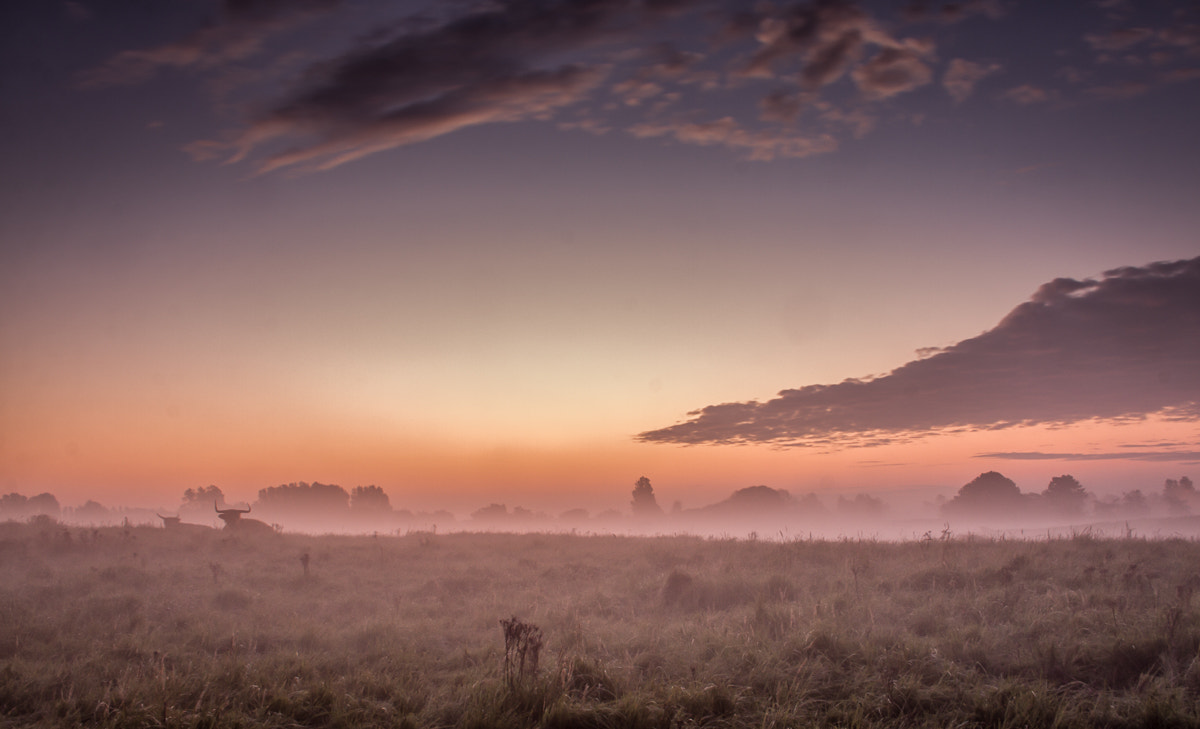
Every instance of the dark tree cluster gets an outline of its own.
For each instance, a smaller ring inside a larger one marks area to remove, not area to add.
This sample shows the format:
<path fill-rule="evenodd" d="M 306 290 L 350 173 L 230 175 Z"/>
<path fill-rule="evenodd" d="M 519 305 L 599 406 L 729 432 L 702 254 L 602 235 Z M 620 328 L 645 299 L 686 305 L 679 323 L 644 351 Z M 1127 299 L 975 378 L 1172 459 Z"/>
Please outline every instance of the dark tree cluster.
<path fill-rule="evenodd" d="M 1174 512 L 1188 513 L 1200 502 L 1200 498 L 1191 479 L 1186 476 L 1179 479 L 1167 479 L 1164 484 L 1163 498 Z"/>
<path fill-rule="evenodd" d="M 980 475 L 962 487 L 953 499 L 943 505 L 943 512 L 948 515 L 990 520 L 1020 517 L 1038 517 L 1075 518 L 1083 515 L 1091 497 L 1081 483 L 1070 474 L 1053 477 L 1043 492 L 1024 494 L 1012 480 L 995 471 L 990 471 Z"/>
<path fill-rule="evenodd" d="M 859 517 L 877 517 L 883 515 L 887 512 L 887 508 L 882 499 L 866 494 L 858 494 L 852 497 L 839 496 L 837 500 L 837 511 L 841 514 Z"/>
<path fill-rule="evenodd" d="M 1041 495 L 1045 510 L 1061 516 L 1075 516 L 1082 515 L 1089 498 L 1088 493 L 1080 483 L 1071 475 L 1061 475 L 1053 478 Z"/>
<path fill-rule="evenodd" d="M 339 485 L 330 484 L 297 482 L 259 489 L 255 507 L 276 518 L 292 516 L 304 517 L 344 515 L 349 510 L 350 494 Z"/>
<path fill-rule="evenodd" d="M 224 504 L 226 500 L 222 490 L 213 484 L 205 487 L 189 488 L 185 490 L 179 509 L 179 516 L 184 522 L 203 523 L 208 523 L 212 521 L 215 504 Z"/>
<path fill-rule="evenodd" d="M 351 490 L 349 498 L 349 506 L 352 512 L 359 513 L 386 513 L 392 511 L 389 497 L 380 487 L 373 485 L 367 486 L 356 486 Z"/>
<path fill-rule="evenodd" d="M 0 520 L 23 520 L 40 515 L 58 519 L 61 513 L 61 507 L 55 496 L 49 493 L 44 493 L 29 497 L 16 493 L 0 496 Z"/>
<path fill-rule="evenodd" d="M 1200 495 L 1190 478 L 1166 479 L 1162 493 L 1148 496 L 1138 489 L 1102 500 L 1094 498 L 1074 476 L 1066 475 L 1053 477 L 1043 492 L 1023 494 L 1011 480 L 993 471 L 982 474 L 961 488 L 955 497 L 943 505 L 943 514 L 981 519 L 1010 519 L 1014 517 L 1034 517 L 1077 518 L 1085 515 L 1090 507 L 1093 516 L 1112 518 L 1139 516 L 1150 514 L 1186 514 L 1200 507 Z"/>
<path fill-rule="evenodd" d="M 544 513 L 538 512 L 519 506 L 514 506 L 511 510 L 504 504 L 494 503 L 476 510 L 471 515 L 471 520 L 480 524 L 492 526 L 514 523 L 528 524 L 532 522 L 546 521 L 550 518 Z"/>
<path fill-rule="evenodd" d="M 963 516 L 977 518 L 989 518 L 1010 517 L 1028 514 L 1028 501 L 1012 480 L 995 471 L 991 471 L 981 474 L 961 488 L 954 498 L 943 505 L 943 511 L 948 515 Z"/>

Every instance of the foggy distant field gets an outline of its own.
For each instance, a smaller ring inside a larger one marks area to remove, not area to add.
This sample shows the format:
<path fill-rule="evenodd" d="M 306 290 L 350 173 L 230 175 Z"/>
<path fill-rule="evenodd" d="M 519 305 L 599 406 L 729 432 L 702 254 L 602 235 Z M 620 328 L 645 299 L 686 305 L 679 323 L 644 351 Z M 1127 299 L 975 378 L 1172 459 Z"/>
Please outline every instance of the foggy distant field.
<path fill-rule="evenodd" d="M 1038 542 L 955 537 L 900 543 L 804 540 L 777 542 L 674 537 L 472 534 L 341 537 L 267 534 L 234 536 L 204 529 L 184 534 L 148 527 L 67 530 L 46 521 L 40 524 L 0 523 L 0 726 L 205 727 L 650 727 L 929 726 L 933 727 L 1200 726 L 1199 542 L 1181 540 L 1101 539 L 1086 535 Z M 508 667 L 502 620 L 509 621 Z"/>

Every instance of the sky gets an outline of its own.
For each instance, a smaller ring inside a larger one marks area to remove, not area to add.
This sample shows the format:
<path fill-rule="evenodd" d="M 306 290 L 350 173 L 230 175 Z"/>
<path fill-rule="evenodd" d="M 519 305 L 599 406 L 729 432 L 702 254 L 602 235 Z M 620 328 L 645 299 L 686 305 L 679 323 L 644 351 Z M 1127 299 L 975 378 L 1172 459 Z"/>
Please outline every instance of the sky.
<path fill-rule="evenodd" d="M 634 481 L 649 476 L 661 503 L 700 507 L 750 485 L 828 494 L 936 489 L 949 494 L 985 470 L 1000 470 L 1030 492 L 1069 472 L 1096 494 L 1160 488 L 1164 479 L 1200 472 L 1200 11 L 1194 2 L 722 2 L 715 0 L 442 1 L 308 0 L 7 0 L 0 13 L 0 334 L 0 492 L 54 493 L 62 502 L 173 506 L 185 489 L 215 483 L 232 499 L 251 500 L 260 488 L 298 481 L 381 486 L 396 507 L 473 509 L 493 501 L 549 509 L 626 509 Z"/>

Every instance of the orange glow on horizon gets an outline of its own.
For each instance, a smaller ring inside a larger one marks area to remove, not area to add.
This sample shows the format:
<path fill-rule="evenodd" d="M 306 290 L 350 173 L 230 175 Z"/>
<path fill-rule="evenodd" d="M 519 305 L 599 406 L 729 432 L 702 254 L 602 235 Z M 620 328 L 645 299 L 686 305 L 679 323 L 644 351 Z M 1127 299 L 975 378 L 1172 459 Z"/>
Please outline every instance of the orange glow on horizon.
<path fill-rule="evenodd" d="M 633 482 L 642 475 L 650 477 L 665 508 L 677 500 L 689 508 L 719 501 L 738 488 L 761 484 L 800 493 L 872 492 L 883 495 L 895 487 L 957 488 L 982 471 L 999 469 L 1026 491 L 1039 491 L 1054 474 L 1073 473 L 1086 485 L 1108 490 L 1158 487 L 1160 479 L 1145 483 L 1146 463 L 1118 460 L 1026 460 L 976 457 L 988 452 L 1107 453 L 1137 443 L 1186 442 L 1197 437 L 1195 424 L 1152 419 L 1135 425 L 1083 424 L 1062 428 L 1031 427 L 924 437 L 902 444 L 828 451 L 755 445 L 690 447 L 638 444 L 628 437 L 548 444 L 497 435 L 488 441 L 458 440 L 391 432 L 368 425 L 246 422 L 225 430 L 200 421 L 159 428 L 170 417 L 146 423 L 131 415 L 106 425 L 76 421 L 73 428 L 55 428 L 46 417 L 8 438 L 0 488 L 28 494 L 49 490 L 69 505 L 89 498 L 113 505 L 173 506 L 186 488 L 216 483 L 233 500 L 252 501 L 260 488 L 298 481 L 336 483 L 346 488 L 376 484 L 391 496 L 394 508 L 448 508 L 463 513 L 493 502 L 559 511 L 569 508 L 625 509 Z M 1154 468 L 1165 477 L 1186 473 L 1187 464 L 1164 462 Z M 77 439 L 80 432 L 93 434 L 90 440 Z"/>

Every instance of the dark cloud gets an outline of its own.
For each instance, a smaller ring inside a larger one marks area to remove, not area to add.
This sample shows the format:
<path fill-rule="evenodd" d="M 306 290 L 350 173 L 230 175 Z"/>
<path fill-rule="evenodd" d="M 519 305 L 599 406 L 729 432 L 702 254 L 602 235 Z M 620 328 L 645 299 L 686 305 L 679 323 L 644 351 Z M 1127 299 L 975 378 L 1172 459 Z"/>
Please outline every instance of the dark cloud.
<path fill-rule="evenodd" d="M 548 117 L 553 110 L 582 100 L 606 76 L 609 66 L 595 62 L 555 62 L 555 58 L 621 37 L 631 29 L 658 17 L 661 9 L 621 0 L 598 0 L 570 3 L 509 1 L 415 32 L 407 32 L 312 67 L 299 87 L 227 144 L 208 142 L 192 148 L 203 155 L 223 148 L 235 150 L 231 161 L 238 161 L 260 146 L 281 139 L 301 140 L 289 149 L 271 154 L 259 167 L 264 171 L 295 165 L 328 168 L 378 151 L 422 141 L 472 125 Z M 643 83 L 626 89 L 627 94 L 655 95 L 661 91 Z M 673 58 L 655 63 L 683 63 Z"/>
<path fill-rule="evenodd" d="M 220 4 L 218 18 L 183 39 L 151 48 L 121 51 L 102 66 L 82 74 L 80 81 L 86 88 L 141 83 L 165 67 L 209 67 L 246 58 L 258 52 L 267 37 L 310 20 L 322 13 L 334 10 L 341 0 L 223 0 Z"/>
<path fill-rule="evenodd" d="M 630 133 L 639 138 L 666 137 L 680 142 L 702 146 L 719 145 L 743 151 L 749 159 L 765 161 L 777 158 L 801 158 L 834 151 L 837 147 L 837 141 L 829 134 L 809 136 L 786 131 L 772 130 L 749 131 L 728 116 L 711 122 L 668 121 L 638 124 L 629 129 Z"/>
<path fill-rule="evenodd" d="M 1015 103 L 1022 105 L 1028 105 L 1046 102 L 1053 98 L 1054 93 L 1045 89 L 1029 84 L 1024 84 L 1009 89 L 1003 93 L 1002 97 Z"/>
<path fill-rule="evenodd" d="M 781 11 L 768 11 L 758 20 L 755 38 L 760 45 L 740 73 L 750 77 L 776 77 L 780 68 L 799 63 L 796 79 L 803 89 L 813 91 L 836 82 L 850 70 L 859 89 L 869 98 L 876 99 L 889 97 L 928 82 L 931 72 L 921 59 L 933 51 L 932 43 L 897 37 L 855 3 L 826 0 L 820 2 L 792 5 Z M 878 52 L 867 62 L 861 63 L 867 46 L 879 46 Z"/>
<path fill-rule="evenodd" d="M 1158 32 L 1158 36 L 1162 43 L 1166 45 L 1184 49 L 1194 54 L 1196 50 L 1200 48 L 1200 24 L 1192 23 L 1163 29 Z"/>
<path fill-rule="evenodd" d="M 866 97 L 872 99 L 882 99 L 906 92 L 929 83 L 932 77 L 932 70 L 922 61 L 922 56 L 930 51 L 926 49 L 900 48 L 885 48 L 866 63 L 855 69 L 852 75 L 857 86 Z"/>
<path fill-rule="evenodd" d="M 691 413 L 688 421 L 637 435 L 638 441 L 681 444 L 765 442 L 780 445 L 857 445 L 937 432 L 998 429 L 1020 425 L 1135 420 L 1154 414 L 1186 421 L 1200 420 L 1200 258 L 1117 269 L 1096 280 L 1056 279 L 1044 285 L 993 329 L 877 378 L 784 390 L 772 401 L 716 404 Z"/>
<path fill-rule="evenodd" d="M 1087 34 L 1084 39 L 1094 51 L 1120 51 L 1129 49 L 1155 36 L 1155 32 L 1148 28 L 1139 28 L 1116 29 L 1106 33 Z"/>
<path fill-rule="evenodd" d="M 308 119 L 301 119 L 299 128 L 269 121 L 252 129 L 239 143 L 243 148 L 241 155 L 279 130 L 286 132 L 311 129 L 319 134 L 318 140 L 270 156 L 258 168 L 263 172 L 308 163 L 316 169 L 328 169 L 383 150 L 424 141 L 467 127 L 481 124 L 518 121 L 550 114 L 553 110 L 576 102 L 599 83 L 603 73 L 595 69 L 569 65 L 549 71 L 530 71 L 512 74 L 490 82 L 449 90 L 434 99 L 415 102 L 396 110 L 382 109 L 374 118 L 359 118 L 356 125 L 341 129 L 337 119 L 329 120 L 329 126 L 315 125 L 309 128 Z"/>
<path fill-rule="evenodd" d="M 683 84 L 716 85 L 712 72 L 695 72 L 691 70 L 705 58 L 701 53 L 681 51 L 669 43 L 660 43 L 645 52 L 636 53 L 636 59 L 644 64 L 624 80 L 613 85 L 611 90 L 629 106 L 638 106 L 647 101 L 665 94 L 664 82 L 673 82 Z"/>
<path fill-rule="evenodd" d="M 760 45 L 744 68 L 743 73 L 749 76 L 774 76 L 776 64 L 794 59 L 801 60 L 800 79 L 810 88 L 827 84 L 839 77 L 850 60 L 857 55 L 865 39 L 882 35 L 869 15 L 854 4 L 847 2 L 827 1 L 790 6 L 781 12 L 768 12 L 757 20 L 755 38 Z"/>
<path fill-rule="evenodd" d="M 1001 70 L 1001 66 L 997 63 L 983 64 L 977 63 L 961 58 L 951 60 L 942 78 L 942 85 L 957 104 L 961 103 L 971 96 L 976 85 L 983 79 Z"/>
<path fill-rule="evenodd" d="M 1180 83 L 1200 80 L 1200 68 L 1184 68 L 1180 69 L 1173 69 L 1163 75 L 1162 80 L 1167 83 Z"/>
<path fill-rule="evenodd" d="M 1088 95 L 1094 98 L 1107 101 L 1130 99 L 1146 93 L 1151 87 L 1146 83 L 1131 81 L 1126 81 L 1118 84 L 1091 87 L 1085 90 Z"/>
<path fill-rule="evenodd" d="M 75 22 L 85 22 L 91 20 L 94 16 L 93 12 L 79 2 L 68 1 L 63 4 L 65 15 L 71 20 Z"/>
<path fill-rule="evenodd" d="M 186 148 L 199 159 L 251 160 L 260 172 L 283 168 L 324 169 L 390 148 L 421 142 L 471 126 L 533 119 L 555 121 L 560 128 L 597 130 L 620 129 L 639 137 L 725 147 L 753 160 L 808 156 L 836 148 L 841 140 L 868 135 L 887 114 L 912 121 L 926 115 L 885 102 L 931 83 L 936 76 L 956 103 L 971 97 L 979 81 L 1001 69 L 1000 62 L 956 57 L 942 64 L 934 36 L 948 33 L 942 26 L 973 17 L 1000 17 L 1009 4 L 995 0 L 868 5 L 852 0 L 784 0 L 756 3 L 722 0 L 475 0 L 427 4 L 427 12 L 402 16 L 404 4 L 355 4 L 329 0 L 212 0 L 215 19 L 177 42 L 119 53 L 83 77 L 90 86 L 138 82 L 169 68 L 200 69 L 219 75 L 208 87 L 225 112 L 236 108 L 244 120 L 239 127 Z M 1200 31 L 1184 20 L 1165 28 L 1160 16 L 1111 21 L 1120 26 L 1077 36 L 1093 50 L 1096 73 L 1078 78 L 1075 94 L 1091 99 L 1126 99 L 1155 84 L 1187 82 L 1196 74 L 1188 55 L 1200 49 Z M 1072 101 L 1046 86 L 1046 76 L 1014 79 L 1002 98 L 1022 105 Z M 340 20 L 312 46 L 287 48 L 274 37 L 335 9 Z M 341 25 L 359 34 L 331 52 Z M 257 92 L 275 93 L 274 98 L 249 100 Z M 1128 76 L 1114 77 L 1117 66 Z"/>
<path fill-rule="evenodd" d="M 991 18 L 998 18 L 1005 14 L 1004 4 L 997 0 L 971 0 L 967 2 L 954 2 L 934 3 L 927 0 L 914 0 L 902 8 L 902 16 L 910 22 L 918 22 L 932 20 L 944 23 L 957 23 L 975 15 L 985 15 Z"/>
<path fill-rule="evenodd" d="M 753 6 L 720 0 L 580 0 L 499 0 L 487 4 L 455 6 L 438 21 L 393 24 L 370 34 L 345 53 L 312 65 L 290 92 L 253 114 L 246 127 L 219 140 L 205 140 L 187 148 L 197 158 L 223 157 L 232 163 L 256 156 L 259 172 L 283 168 L 324 169 L 383 150 L 418 142 L 473 125 L 557 117 L 569 105 L 571 120 L 556 119 L 562 127 L 592 129 L 622 128 L 638 138 L 667 138 L 688 144 L 724 146 L 754 160 L 803 157 L 833 150 L 848 124 L 856 136 L 869 132 L 875 118 L 856 106 L 929 83 L 932 71 L 922 60 L 932 53 L 932 44 L 896 36 L 855 2 L 832 0 Z M 728 113 L 713 119 L 705 96 L 757 78 L 773 78 L 787 87 L 763 94 L 758 119 Z M 804 131 L 793 128 L 802 107 L 817 101 L 822 90 L 850 73 L 863 98 L 848 106 L 824 100 Z M 226 9 L 227 25 L 277 18 L 282 3 L 260 1 L 236 12 Z M 686 14 L 687 34 L 662 29 Z M 636 121 L 613 121 L 619 113 L 641 115 Z M 721 41 L 741 43 L 739 48 L 718 52 Z M 704 25 L 725 29 L 718 33 L 696 33 Z"/>
<path fill-rule="evenodd" d="M 789 124 L 795 121 L 801 111 L 802 101 L 798 95 L 784 90 L 777 90 L 764 97 L 760 102 L 760 115 L 765 120 Z"/>
<path fill-rule="evenodd" d="M 1105 31 L 1085 34 L 1083 40 L 1095 52 L 1094 61 L 1097 73 L 1083 93 L 1092 99 L 1104 101 L 1123 101 L 1139 96 L 1157 86 L 1190 81 L 1198 77 L 1194 70 L 1194 59 L 1200 56 L 1200 25 L 1187 21 L 1188 11 L 1177 10 L 1169 25 L 1161 25 L 1166 18 L 1142 18 L 1154 22 L 1136 25 L 1125 24 Z M 1071 68 L 1069 79 L 1073 84 L 1084 81 L 1084 73 Z M 1120 67 L 1121 77 L 1115 77 L 1111 67 Z"/>
<path fill-rule="evenodd" d="M 800 72 L 801 83 L 805 88 L 812 89 L 826 85 L 840 78 L 849 64 L 860 56 L 863 41 L 862 32 L 853 29 L 844 33 L 834 42 L 816 50 Z"/>

